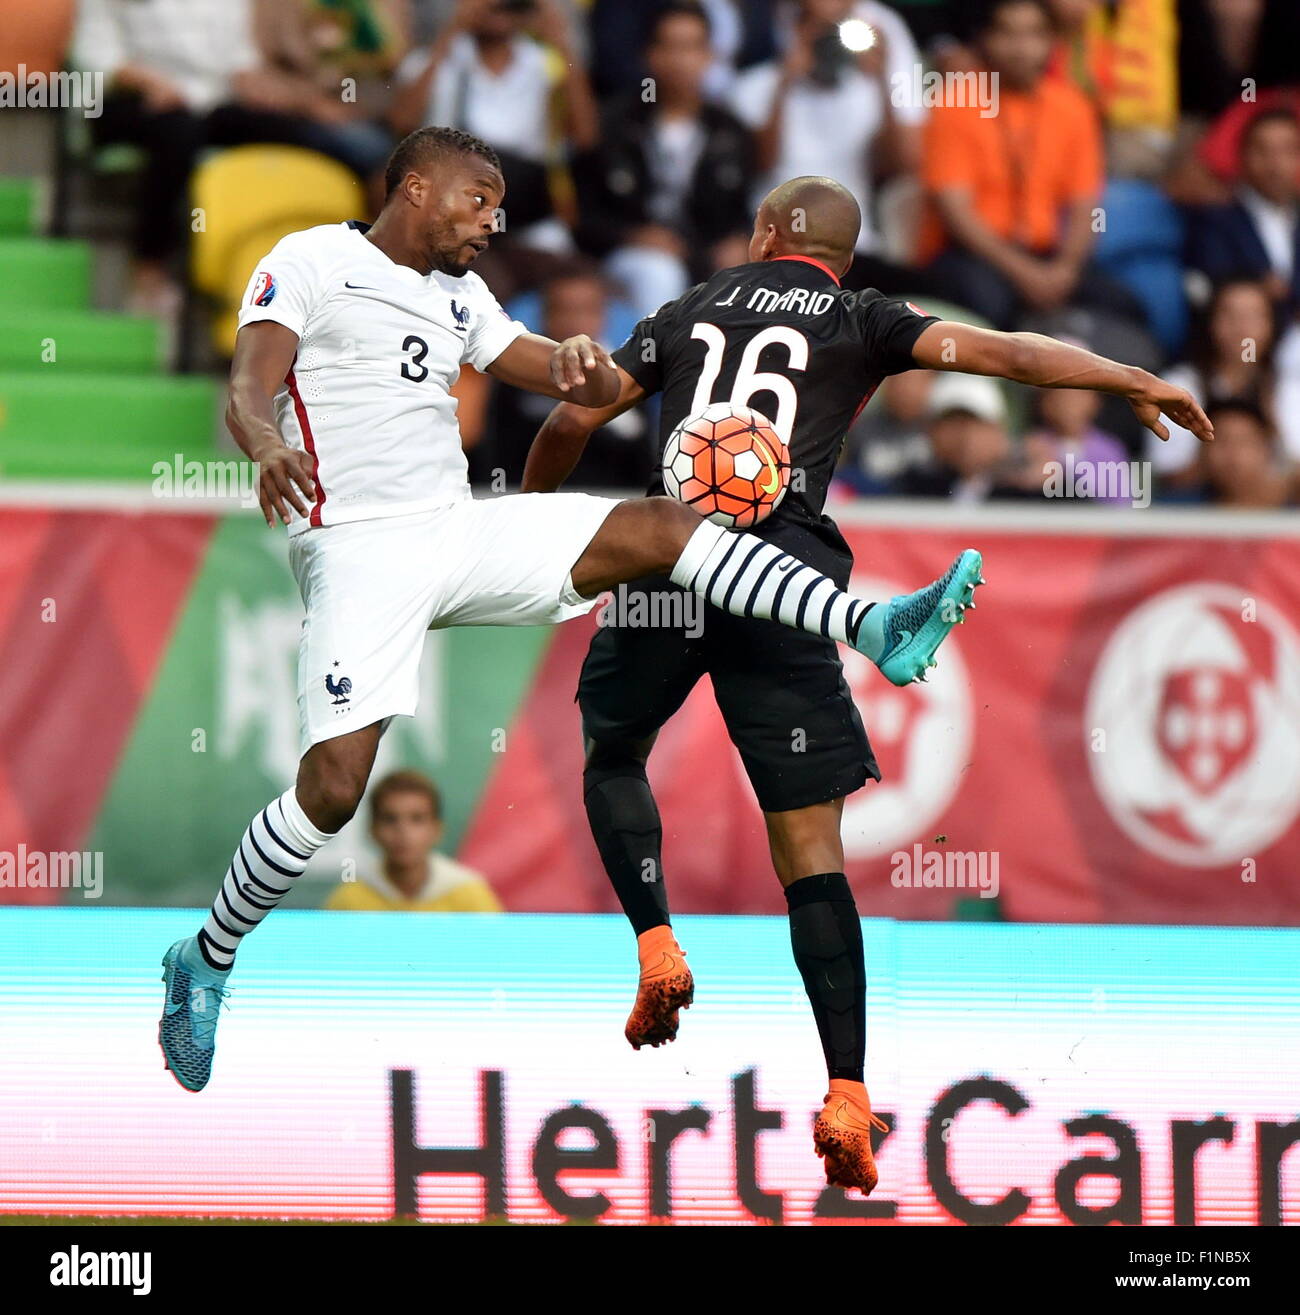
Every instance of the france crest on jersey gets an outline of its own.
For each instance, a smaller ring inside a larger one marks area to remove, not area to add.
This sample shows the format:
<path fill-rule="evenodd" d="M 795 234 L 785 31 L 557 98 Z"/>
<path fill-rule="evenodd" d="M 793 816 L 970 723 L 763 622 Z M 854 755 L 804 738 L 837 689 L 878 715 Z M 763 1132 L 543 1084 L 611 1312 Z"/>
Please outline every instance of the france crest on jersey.
<path fill-rule="evenodd" d="M 258 275 L 251 294 L 251 304 L 260 307 L 268 306 L 273 300 L 276 294 L 277 288 L 276 280 L 270 272 L 261 271 Z"/>

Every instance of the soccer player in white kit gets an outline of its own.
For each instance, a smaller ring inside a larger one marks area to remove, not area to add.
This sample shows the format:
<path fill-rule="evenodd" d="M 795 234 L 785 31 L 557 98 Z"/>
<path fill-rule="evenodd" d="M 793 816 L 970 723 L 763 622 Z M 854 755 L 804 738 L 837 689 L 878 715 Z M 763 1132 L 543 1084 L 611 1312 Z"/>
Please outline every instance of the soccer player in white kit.
<path fill-rule="evenodd" d="M 606 588 L 661 573 L 727 611 L 770 619 L 854 645 L 898 685 L 919 677 L 972 596 L 981 558 L 969 549 L 930 587 L 875 605 L 842 592 L 828 577 L 753 535 L 722 529 L 669 498 L 615 500 L 574 493 L 535 493 L 474 501 L 470 493 L 451 389 L 464 362 L 511 385 L 594 409 L 616 402 L 620 378 L 606 352 L 584 335 L 556 344 L 509 318 L 469 267 L 494 230 L 505 187 L 496 155 L 483 142 L 455 130 L 425 127 L 399 143 L 387 171 L 387 202 L 371 228 L 355 222 L 317 227 L 284 237 L 253 273 L 244 301 L 232 367 L 227 423 L 242 449 L 260 468 L 260 500 L 269 525 L 282 520 L 306 614 L 301 637 L 298 698 L 303 753 L 295 786 L 263 808 L 244 833 L 203 928 L 169 948 L 163 960 L 166 1001 L 158 1035 L 168 1069 L 187 1090 L 200 1091 L 210 1076 L 218 1015 L 238 944 L 289 891 L 312 855 L 351 818 L 362 798 L 381 735 L 392 717 L 416 710 L 418 668 L 426 630 L 455 625 L 527 625 L 562 621 L 589 611 Z"/>

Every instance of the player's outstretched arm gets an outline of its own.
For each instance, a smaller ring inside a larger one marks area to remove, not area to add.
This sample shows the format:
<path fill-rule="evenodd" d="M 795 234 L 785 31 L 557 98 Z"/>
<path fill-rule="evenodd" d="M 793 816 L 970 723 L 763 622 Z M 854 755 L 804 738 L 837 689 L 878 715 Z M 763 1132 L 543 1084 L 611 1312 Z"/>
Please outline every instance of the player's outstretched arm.
<path fill-rule="evenodd" d="M 605 349 L 586 335 L 577 335 L 559 343 L 540 335 L 527 333 L 515 339 L 487 368 L 488 373 L 512 386 L 583 406 L 602 407 L 614 402 L 618 394 L 616 368 Z"/>
<path fill-rule="evenodd" d="M 995 376 L 1043 388 L 1083 388 L 1124 396 L 1143 425 L 1165 441 L 1170 435 L 1160 418 L 1162 412 L 1205 442 L 1214 440 L 1213 427 L 1192 394 L 1139 368 L 1128 366 L 1040 334 L 999 332 L 951 321 L 939 321 L 922 332 L 913 348 L 913 359 L 923 368 Z"/>
<path fill-rule="evenodd" d="M 291 369 L 300 339 L 289 327 L 266 319 L 245 325 L 237 332 L 225 418 L 228 428 L 243 452 L 259 467 L 259 501 L 268 525 L 274 527 L 276 515 L 286 525 L 291 519 L 286 502 L 305 517 L 315 497 L 312 458 L 305 453 L 288 447 L 280 434 L 272 400 Z M 298 494 L 301 488 L 307 502 Z"/>
<path fill-rule="evenodd" d="M 610 406 L 592 408 L 563 402 L 554 408 L 540 428 L 530 447 L 525 466 L 521 488 L 523 492 L 552 492 L 568 478 L 579 460 L 591 433 L 645 398 L 646 391 L 621 367 L 615 366 L 619 385 L 618 397 Z"/>

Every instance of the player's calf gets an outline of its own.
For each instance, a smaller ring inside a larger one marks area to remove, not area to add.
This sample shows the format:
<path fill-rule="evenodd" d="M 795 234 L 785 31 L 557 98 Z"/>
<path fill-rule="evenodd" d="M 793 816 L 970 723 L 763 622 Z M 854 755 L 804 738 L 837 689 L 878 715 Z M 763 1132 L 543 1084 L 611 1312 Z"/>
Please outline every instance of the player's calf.
<path fill-rule="evenodd" d="M 375 724 L 336 738 L 318 742 L 309 749 L 300 762 L 295 794 L 304 813 L 314 826 L 327 833 L 336 833 L 353 817 L 363 797 L 379 742 L 379 725 Z"/>
<path fill-rule="evenodd" d="M 636 936 L 669 922 L 669 910 L 661 860 L 662 828 L 658 809 L 646 775 L 646 745 L 618 742 L 589 745 L 583 780 L 584 803 L 592 834 L 605 869 Z"/>

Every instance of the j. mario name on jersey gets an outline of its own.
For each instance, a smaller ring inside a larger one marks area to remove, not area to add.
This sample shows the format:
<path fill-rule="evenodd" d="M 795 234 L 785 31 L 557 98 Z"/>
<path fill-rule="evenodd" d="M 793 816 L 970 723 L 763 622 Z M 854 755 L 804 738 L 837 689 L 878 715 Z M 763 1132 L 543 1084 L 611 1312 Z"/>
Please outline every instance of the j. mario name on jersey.
<path fill-rule="evenodd" d="M 753 290 L 745 305 L 746 309 L 767 313 L 782 311 L 812 316 L 824 313 L 835 301 L 834 294 L 822 291 L 816 292 L 803 288 L 791 288 L 782 293 L 762 287 Z M 719 306 L 732 305 L 741 289 L 737 286 L 728 298 L 715 304 Z"/>

